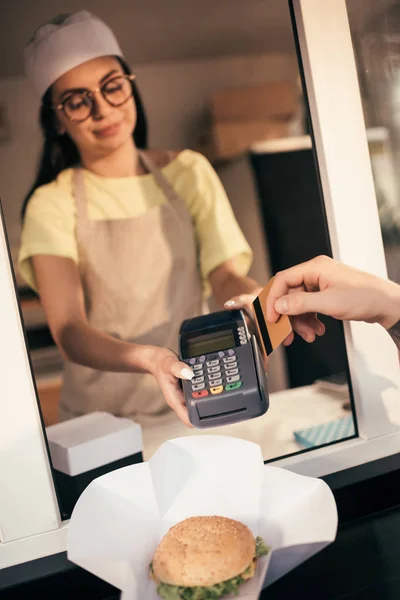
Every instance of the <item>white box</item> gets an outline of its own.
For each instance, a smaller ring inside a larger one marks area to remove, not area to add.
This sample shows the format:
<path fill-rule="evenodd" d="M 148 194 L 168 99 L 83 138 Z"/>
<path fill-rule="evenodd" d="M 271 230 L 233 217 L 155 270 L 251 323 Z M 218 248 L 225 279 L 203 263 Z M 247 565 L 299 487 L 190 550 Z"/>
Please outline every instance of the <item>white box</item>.
<path fill-rule="evenodd" d="M 47 427 L 46 431 L 54 473 L 56 487 L 64 519 L 69 517 L 77 499 L 90 482 L 97 477 L 116 469 L 143 461 L 142 450 L 143 445 L 141 427 L 129 419 L 116 417 L 108 413 L 102 412 L 95 412 Z"/>
<path fill-rule="evenodd" d="M 332 492 L 322 480 L 301 476 L 285 470 L 264 465 L 260 447 L 250 442 L 230 437 L 201 435 L 172 440 L 163 444 L 148 462 L 120 469 L 97 479 L 90 484 L 77 502 L 70 521 L 68 539 L 68 559 L 121 590 L 123 600 L 158 600 L 155 583 L 149 579 L 148 568 L 160 540 L 171 526 L 192 515 L 218 515 L 236 519 L 246 524 L 255 536 L 260 535 L 273 551 L 259 560 L 255 577 L 241 586 L 237 599 L 255 600 L 261 592 L 262 588 L 276 580 L 333 541 L 337 530 L 337 510 Z"/>

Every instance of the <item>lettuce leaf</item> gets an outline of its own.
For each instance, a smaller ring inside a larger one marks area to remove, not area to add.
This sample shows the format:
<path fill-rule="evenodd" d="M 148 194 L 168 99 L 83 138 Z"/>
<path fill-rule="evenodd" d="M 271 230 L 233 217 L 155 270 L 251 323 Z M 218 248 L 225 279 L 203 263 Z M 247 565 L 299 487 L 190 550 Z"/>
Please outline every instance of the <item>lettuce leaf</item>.
<path fill-rule="evenodd" d="M 256 539 L 256 548 L 255 557 L 258 558 L 261 556 L 268 554 L 271 548 L 267 546 L 261 537 L 257 536 Z"/>
<path fill-rule="evenodd" d="M 206 587 L 189 587 L 173 586 L 165 584 L 160 584 L 157 589 L 158 594 L 165 600 L 216 600 L 228 594 L 233 594 L 238 595 L 239 587 L 245 580 L 240 576 L 237 577 L 221 583 Z"/>

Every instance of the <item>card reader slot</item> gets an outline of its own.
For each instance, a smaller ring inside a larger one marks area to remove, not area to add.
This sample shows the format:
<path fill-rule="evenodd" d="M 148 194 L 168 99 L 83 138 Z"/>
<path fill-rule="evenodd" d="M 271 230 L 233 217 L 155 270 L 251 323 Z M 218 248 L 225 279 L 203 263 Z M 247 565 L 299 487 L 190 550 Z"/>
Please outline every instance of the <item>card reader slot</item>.
<path fill-rule="evenodd" d="M 228 412 L 216 413 L 204 417 L 200 417 L 200 421 L 205 421 L 205 420 L 223 416 L 223 417 L 227 417 L 241 413 L 246 412 L 248 408 L 239 408 L 241 409 L 233 410 Z"/>
<path fill-rule="evenodd" d="M 228 416 L 239 412 L 243 412 L 247 410 L 246 402 L 243 394 L 236 392 L 228 395 L 224 394 L 215 396 L 211 399 L 208 398 L 197 402 L 197 410 L 200 420 L 218 416 Z"/>

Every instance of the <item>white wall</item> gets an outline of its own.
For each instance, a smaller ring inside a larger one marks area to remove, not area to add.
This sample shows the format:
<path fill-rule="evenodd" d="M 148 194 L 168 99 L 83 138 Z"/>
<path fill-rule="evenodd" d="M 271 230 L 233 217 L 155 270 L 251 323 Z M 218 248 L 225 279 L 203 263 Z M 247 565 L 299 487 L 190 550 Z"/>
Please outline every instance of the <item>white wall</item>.
<path fill-rule="evenodd" d="M 168 147 L 172 149 L 194 147 L 206 115 L 209 95 L 216 88 L 259 83 L 270 80 L 294 80 L 297 75 L 297 62 L 292 54 L 224 58 L 141 65 L 136 68 L 137 79 L 148 115 L 150 128 L 150 144 L 155 147 Z M 22 200 L 32 182 L 40 149 L 40 135 L 37 124 L 39 105 L 25 79 L 18 77 L 0 80 L 0 106 L 4 107 L 9 123 L 10 135 L 9 140 L 0 142 L 0 195 L 3 204 L 10 241 L 15 256 L 18 248 L 20 231 L 19 216 Z M 217 170 L 227 191 L 237 218 L 254 251 L 255 259 L 251 273 L 262 285 L 270 275 L 267 256 L 267 247 L 261 223 L 257 197 L 248 160 L 244 157 Z M 270 383 L 271 389 L 280 389 L 284 386 L 285 376 L 280 354 L 276 356 Z"/>

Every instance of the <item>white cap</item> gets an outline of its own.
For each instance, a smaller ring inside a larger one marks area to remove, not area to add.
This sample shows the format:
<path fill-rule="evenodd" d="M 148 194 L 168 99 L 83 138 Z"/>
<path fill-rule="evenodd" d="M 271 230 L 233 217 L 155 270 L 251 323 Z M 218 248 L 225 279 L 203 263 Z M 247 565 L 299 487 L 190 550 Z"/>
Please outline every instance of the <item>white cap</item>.
<path fill-rule="evenodd" d="M 75 67 L 89 60 L 103 56 L 117 56 L 124 58 L 120 47 L 112 31 L 103 21 L 86 11 L 82 11 L 67 15 L 60 15 L 38 29 L 24 51 L 25 71 L 28 78 L 41 98 L 48 88 L 62 75 Z"/>

